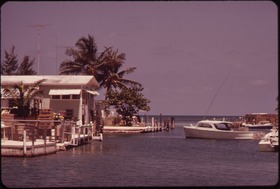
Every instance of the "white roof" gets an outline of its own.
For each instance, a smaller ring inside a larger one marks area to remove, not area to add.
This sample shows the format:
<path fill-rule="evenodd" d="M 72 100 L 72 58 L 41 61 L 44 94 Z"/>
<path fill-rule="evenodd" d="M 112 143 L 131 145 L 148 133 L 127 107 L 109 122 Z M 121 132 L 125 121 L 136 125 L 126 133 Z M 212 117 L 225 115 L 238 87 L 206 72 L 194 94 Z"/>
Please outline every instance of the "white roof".
<path fill-rule="evenodd" d="M 232 123 L 230 121 L 216 120 L 202 120 L 198 122 L 209 123 L 214 123 L 212 124 L 219 123 Z"/>
<path fill-rule="evenodd" d="M 81 89 L 52 89 L 49 91 L 49 95 L 67 95 L 72 94 L 77 95 L 81 93 Z"/>
<path fill-rule="evenodd" d="M 45 80 L 41 85 L 54 85 L 58 86 L 61 85 L 65 86 L 65 85 L 69 86 L 86 85 L 90 87 L 100 88 L 98 87 L 100 87 L 94 76 L 82 75 L 1 75 L 1 84 L 2 86 L 6 85 L 13 85 L 17 83 L 22 81 L 24 84 L 29 85 L 27 84 L 32 84 L 42 79 L 46 79 Z"/>
<path fill-rule="evenodd" d="M 79 95 L 81 93 L 81 89 L 52 89 L 49 91 L 49 95 L 71 95 L 69 94 Z M 100 94 L 96 91 L 88 90 L 84 90 L 87 92 L 94 95 L 98 95 Z"/>
<path fill-rule="evenodd" d="M 101 95 L 96 91 L 87 90 L 85 91 L 91 94 L 94 95 L 98 96 L 96 95 Z"/>

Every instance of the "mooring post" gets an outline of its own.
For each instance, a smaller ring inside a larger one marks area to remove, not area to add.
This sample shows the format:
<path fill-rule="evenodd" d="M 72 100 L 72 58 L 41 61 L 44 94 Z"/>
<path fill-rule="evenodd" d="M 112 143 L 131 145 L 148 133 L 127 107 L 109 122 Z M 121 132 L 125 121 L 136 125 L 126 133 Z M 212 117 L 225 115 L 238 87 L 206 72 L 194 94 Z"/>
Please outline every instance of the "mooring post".
<path fill-rule="evenodd" d="M 171 129 L 174 129 L 175 127 L 175 121 L 174 117 L 171 117 Z"/>
<path fill-rule="evenodd" d="M 71 124 L 71 138 L 72 144 L 75 144 L 75 124 Z"/>
<path fill-rule="evenodd" d="M 92 121 L 90 121 L 91 133 L 91 140 L 93 140 L 93 136 L 94 132 L 93 133 L 94 127 L 93 129 L 94 125 Z"/>
<path fill-rule="evenodd" d="M 34 127 L 32 127 L 32 144 L 31 155 L 33 156 L 35 151 L 34 147 L 35 139 L 35 138 L 34 134 L 35 136 Z"/>
<path fill-rule="evenodd" d="M 156 131 L 159 131 L 158 124 L 158 120 L 159 119 L 155 118 L 155 127 Z"/>
<path fill-rule="evenodd" d="M 167 117 L 165 120 L 165 130 L 168 131 L 169 131 L 169 119 Z"/>
<path fill-rule="evenodd" d="M 23 147 L 24 149 L 23 148 L 24 154 L 25 157 L 26 155 L 26 131 L 24 128 L 23 133 Z"/>
<path fill-rule="evenodd" d="M 54 141 L 55 139 L 55 129 L 51 129 L 51 141 Z"/>
<path fill-rule="evenodd" d="M 154 117 L 152 117 L 151 124 L 152 128 L 152 132 L 156 131 L 155 130 L 154 123 Z"/>
<path fill-rule="evenodd" d="M 61 142 L 64 143 L 64 138 L 65 134 L 64 136 L 65 126 L 65 120 L 63 120 L 61 124 L 61 133 L 62 131 L 61 136 Z"/>
<path fill-rule="evenodd" d="M 46 137 L 47 139 L 46 134 L 46 130 L 47 132 L 46 127 L 44 127 L 44 137 L 43 135 L 44 141 L 44 154 L 46 154 L 46 139 L 47 141 Z"/>
<path fill-rule="evenodd" d="M 162 131 L 162 113 L 160 113 L 160 128 Z"/>

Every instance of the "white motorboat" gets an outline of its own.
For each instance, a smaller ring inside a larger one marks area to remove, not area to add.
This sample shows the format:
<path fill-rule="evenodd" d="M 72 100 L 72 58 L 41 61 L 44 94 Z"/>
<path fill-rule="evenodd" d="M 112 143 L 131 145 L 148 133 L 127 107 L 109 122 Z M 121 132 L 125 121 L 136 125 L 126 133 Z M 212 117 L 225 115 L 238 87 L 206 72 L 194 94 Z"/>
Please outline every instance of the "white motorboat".
<path fill-rule="evenodd" d="M 257 124 L 247 123 L 243 123 L 243 126 L 247 127 L 252 130 L 257 129 L 271 129 L 273 128 L 273 124 L 269 122 L 261 122 Z"/>
<path fill-rule="evenodd" d="M 246 123 L 242 125 L 245 127 L 248 127 L 250 129 L 272 129 L 273 125 L 270 123 L 265 123 L 261 124 L 263 123 L 257 124 Z"/>
<path fill-rule="evenodd" d="M 188 126 L 183 126 L 186 138 L 191 138 L 212 139 L 253 139 L 254 135 L 254 132 L 250 131 L 236 131 L 232 130 L 233 126 L 232 122 L 227 121 L 209 120 L 200 120 L 194 127 L 192 124 Z"/>
<path fill-rule="evenodd" d="M 264 152 L 271 152 L 278 151 L 279 149 L 279 142 L 278 129 L 274 128 L 270 130 L 272 131 L 268 133 L 267 133 L 261 140 L 259 143 L 259 151 Z"/>

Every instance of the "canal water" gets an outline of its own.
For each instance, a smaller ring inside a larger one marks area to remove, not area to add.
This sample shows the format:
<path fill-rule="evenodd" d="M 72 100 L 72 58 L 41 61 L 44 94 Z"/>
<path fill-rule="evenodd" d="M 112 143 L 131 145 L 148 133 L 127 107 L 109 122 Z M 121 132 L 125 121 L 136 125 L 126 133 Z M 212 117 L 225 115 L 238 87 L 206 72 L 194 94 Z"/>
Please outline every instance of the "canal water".
<path fill-rule="evenodd" d="M 175 130 L 158 132 L 153 133 L 131 134 L 104 134 L 104 142 L 94 141 L 91 143 L 54 154 L 32 158 L 20 158 L 2 157 L 1 162 L 1 181 L 6 187 L 13 188 L 73 187 L 96 187 L 147 186 L 182 186 L 186 187 L 199 186 L 269 186 L 277 184 L 279 176 L 279 156 L 278 152 L 258 152 L 258 140 L 218 140 L 196 139 L 185 139 L 182 125 L 189 121 L 183 120 L 179 118 L 175 118 Z"/>

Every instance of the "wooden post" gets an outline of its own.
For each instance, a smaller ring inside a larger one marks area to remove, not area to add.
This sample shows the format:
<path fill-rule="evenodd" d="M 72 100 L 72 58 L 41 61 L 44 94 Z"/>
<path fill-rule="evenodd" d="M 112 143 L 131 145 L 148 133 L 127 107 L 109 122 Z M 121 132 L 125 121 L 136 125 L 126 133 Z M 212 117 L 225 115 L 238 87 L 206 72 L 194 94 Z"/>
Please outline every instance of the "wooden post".
<path fill-rule="evenodd" d="M 83 139 L 83 143 L 85 143 L 85 126 L 84 124 L 82 128 L 83 129 L 82 133 L 83 131 L 83 137 L 84 135 Z"/>
<path fill-rule="evenodd" d="M 100 141 L 103 141 L 103 133 L 98 134 L 100 135 Z"/>
<path fill-rule="evenodd" d="M 80 136 L 81 126 L 78 126 L 78 134 L 77 145 L 81 144 L 80 143 Z"/>
<path fill-rule="evenodd" d="M 174 117 L 171 117 L 171 129 L 174 129 L 175 127 L 175 121 Z"/>
<path fill-rule="evenodd" d="M 51 141 L 54 141 L 55 139 L 55 132 L 56 134 L 55 129 L 51 129 Z"/>
<path fill-rule="evenodd" d="M 64 119 L 61 125 L 62 128 L 61 129 L 62 133 L 61 134 L 62 139 L 61 137 L 61 142 L 64 143 L 64 136 L 65 126 L 65 122 Z"/>
<path fill-rule="evenodd" d="M 162 113 L 160 113 L 160 129 L 162 129 Z"/>
<path fill-rule="evenodd" d="M 35 136 L 34 127 L 32 127 L 32 146 L 31 155 L 33 156 L 35 151 L 34 146 L 35 138 L 34 134 Z"/>
<path fill-rule="evenodd" d="M 54 135 L 55 139 L 55 145 L 56 147 L 57 139 L 57 128 L 59 127 L 55 126 L 56 127 L 55 130 L 55 137 Z"/>
<path fill-rule="evenodd" d="M 154 123 L 154 118 L 153 116 L 151 122 L 152 128 L 152 132 L 156 131 L 155 130 Z"/>
<path fill-rule="evenodd" d="M 25 157 L 26 155 L 26 131 L 24 128 L 23 133 L 23 153 Z"/>
<path fill-rule="evenodd" d="M 46 139 L 47 141 L 46 137 L 47 139 L 46 134 L 46 130 L 47 132 L 46 127 L 44 127 L 44 136 L 43 134 L 44 142 L 44 154 L 46 154 Z"/>
<path fill-rule="evenodd" d="M 75 144 L 75 125 L 73 124 L 71 124 L 71 138 L 72 144 Z"/>

